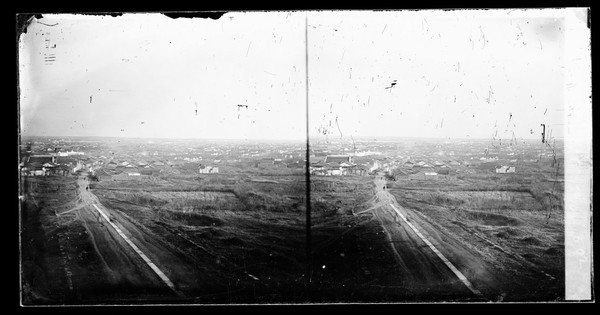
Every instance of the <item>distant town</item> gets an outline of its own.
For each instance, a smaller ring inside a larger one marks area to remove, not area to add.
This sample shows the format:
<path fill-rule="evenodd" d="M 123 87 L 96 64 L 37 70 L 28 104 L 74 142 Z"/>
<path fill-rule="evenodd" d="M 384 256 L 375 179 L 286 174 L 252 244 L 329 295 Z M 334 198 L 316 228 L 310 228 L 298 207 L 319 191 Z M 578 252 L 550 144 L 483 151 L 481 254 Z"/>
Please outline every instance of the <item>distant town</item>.
<path fill-rule="evenodd" d="M 61 138 L 46 138 L 42 143 L 40 138 L 21 145 L 21 157 L 19 169 L 22 176 L 76 175 L 89 174 L 99 180 L 149 180 L 162 174 L 210 174 L 245 169 L 286 169 L 292 172 L 306 172 L 306 149 L 299 145 L 275 146 L 241 143 L 220 145 L 208 143 L 186 147 L 186 141 L 166 141 L 155 147 L 152 141 L 141 140 L 133 142 L 134 149 L 118 150 L 129 140 L 112 139 L 108 145 L 99 141 L 83 141 Z M 423 151 L 427 141 L 412 140 L 406 145 L 391 144 L 384 142 L 359 142 L 360 149 L 353 148 L 346 143 L 336 144 L 315 142 L 309 149 L 310 155 L 309 174 L 316 176 L 339 176 L 377 174 L 396 179 L 404 178 L 413 179 L 449 180 L 461 174 L 486 173 L 525 173 L 527 164 L 540 162 L 562 164 L 564 157 L 556 155 L 533 140 L 522 140 L 520 144 L 489 147 L 489 141 L 457 141 L 447 140 Z"/>

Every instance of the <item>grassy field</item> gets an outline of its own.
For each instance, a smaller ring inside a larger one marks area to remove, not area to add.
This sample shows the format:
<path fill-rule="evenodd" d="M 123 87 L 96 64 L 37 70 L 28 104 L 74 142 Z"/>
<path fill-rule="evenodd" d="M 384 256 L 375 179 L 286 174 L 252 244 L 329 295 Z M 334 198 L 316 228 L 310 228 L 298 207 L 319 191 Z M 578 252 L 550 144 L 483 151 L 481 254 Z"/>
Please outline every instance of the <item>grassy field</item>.
<path fill-rule="evenodd" d="M 272 173 L 259 169 L 253 169 L 245 172 L 212 174 L 162 174 L 147 181 L 129 180 L 92 182 L 91 189 L 101 203 L 145 231 L 149 232 L 187 259 L 210 278 L 203 289 L 212 293 L 194 297 L 198 303 L 282 303 L 419 301 L 420 297 L 407 295 L 409 284 L 399 284 L 398 268 L 381 223 L 369 213 L 375 188 L 372 176 L 312 177 L 308 186 L 303 175 L 282 168 Z M 453 237 L 497 268 L 498 273 L 504 275 L 506 300 L 559 300 L 564 286 L 564 185 L 551 170 L 531 166 L 526 174 L 499 174 L 491 173 L 459 174 L 448 180 L 402 180 L 388 182 L 388 190 L 404 208 L 408 208 L 436 228 Z M 101 258 L 96 255 L 86 231 L 73 210 L 78 206 L 75 177 L 28 177 L 22 186 L 26 195 L 22 203 L 22 259 L 24 299 L 27 303 L 58 303 L 88 296 L 98 296 L 109 300 L 125 294 L 90 280 L 103 277 Z M 311 261 L 306 258 L 306 188 L 310 189 L 311 227 Z"/>
<path fill-rule="evenodd" d="M 279 176 L 220 174 L 216 176 L 180 176 L 150 183 L 141 187 L 125 181 L 101 181 L 94 186 L 94 192 L 104 205 L 127 215 L 178 248 L 210 273 L 216 275 L 216 281 L 227 283 L 229 293 L 221 293 L 219 301 L 227 303 L 234 302 L 268 303 L 273 302 L 364 302 L 407 300 L 411 299 L 395 290 L 397 279 L 395 262 L 385 235 L 378 221 L 371 216 L 358 213 L 369 207 L 374 187 L 371 177 L 351 176 L 347 177 L 313 178 L 310 185 L 312 218 L 311 239 L 311 263 L 307 269 L 305 222 L 306 183 L 303 177 L 288 174 Z"/>
<path fill-rule="evenodd" d="M 389 183 L 390 191 L 401 205 L 414 211 L 426 220 L 450 233 L 455 237 L 477 251 L 506 276 L 507 288 L 506 297 L 510 300 L 551 300 L 560 299 L 563 294 L 564 281 L 564 186 L 562 182 L 549 181 L 553 174 L 549 172 L 534 172 L 526 175 L 520 174 L 474 174 L 461 176 L 460 181 L 442 183 L 438 181 L 416 180 L 401 180 Z"/>
<path fill-rule="evenodd" d="M 305 296 L 304 216 L 305 184 L 302 177 L 286 175 L 271 177 L 275 183 L 250 182 L 250 177 L 243 175 L 212 174 L 208 176 L 180 176 L 150 183 L 142 186 L 126 181 L 99 181 L 92 189 L 106 207 L 117 210 L 162 238 L 215 278 L 215 282 L 225 284 L 225 288 L 215 288 L 215 297 L 203 300 L 226 303 L 247 303 L 290 302 L 301 301 Z"/>

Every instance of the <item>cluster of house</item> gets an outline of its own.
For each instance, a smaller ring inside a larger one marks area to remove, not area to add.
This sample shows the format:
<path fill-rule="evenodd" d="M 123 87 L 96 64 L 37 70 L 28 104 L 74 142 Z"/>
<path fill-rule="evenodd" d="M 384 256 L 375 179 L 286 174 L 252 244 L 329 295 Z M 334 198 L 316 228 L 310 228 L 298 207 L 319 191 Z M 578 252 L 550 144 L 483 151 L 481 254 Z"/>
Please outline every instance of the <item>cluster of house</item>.
<path fill-rule="evenodd" d="M 432 179 L 450 175 L 453 169 L 448 165 L 461 165 L 461 163 L 456 161 L 450 161 L 447 163 L 436 161 L 430 164 L 423 161 L 415 162 L 409 159 L 404 162 L 387 158 L 382 158 L 359 164 L 354 162 L 354 157 L 349 155 L 328 155 L 323 162 L 318 162 L 312 163 L 309 169 L 311 175 L 324 176 L 364 175 L 371 174 L 377 174 L 387 176 L 398 180 L 402 178 L 415 179 Z"/>
<path fill-rule="evenodd" d="M 81 160 L 71 160 L 69 161 L 60 159 L 61 155 L 54 153 L 50 154 L 34 155 L 29 155 L 23 158 L 19 165 L 19 169 L 21 176 L 44 176 L 55 175 L 66 176 L 79 173 L 85 171 L 93 172 L 94 167 L 98 164 L 94 162 L 88 162 Z"/>
<path fill-rule="evenodd" d="M 161 168 L 165 166 L 171 166 L 175 165 L 171 162 L 166 163 L 158 160 L 149 162 L 143 160 L 138 162 L 133 163 L 128 161 L 117 162 L 113 160 L 111 160 L 93 174 L 101 181 L 120 180 L 141 180 L 150 178 L 154 176 L 158 176 L 161 172 Z"/>
<path fill-rule="evenodd" d="M 195 173 L 195 169 L 200 174 L 212 174 L 219 173 L 219 167 L 201 164 L 197 164 L 192 162 L 185 163 L 181 161 L 173 161 L 169 160 L 163 161 L 158 160 L 149 162 L 145 161 L 140 161 L 136 163 L 132 163 L 125 161 L 118 163 L 114 161 L 110 161 L 94 174 L 100 180 L 111 180 L 115 181 L 122 180 L 148 180 L 156 177 L 160 174 L 180 174 L 184 172 L 188 174 Z"/>
<path fill-rule="evenodd" d="M 84 152 L 76 151 L 70 150 L 72 151 L 68 151 L 64 152 L 60 151 L 56 154 L 58 154 L 58 156 L 64 157 L 69 156 L 82 155 L 86 154 Z"/>
<path fill-rule="evenodd" d="M 423 161 L 415 163 L 409 159 L 401 166 L 388 171 L 390 176 L 397 180 L 404 178 L 411 180 L 445 179 L 448 179 L 450 175 L 458 173 L 466 174 L 475 173 L 475 169 L 471 167 L 471 163 L 467 161 L 460 162 L 455 160 L 445 161 L 447 162 L 435 161 L 429 164 Z M 516 173 L 516 166 L 498 166 L 494 169 L 496 173 Z"/>
<path fill-rule="evenodd" d="M 405 162 L 398 165 L 391 169 L 388 168 L 385 175 L 391 177 L 395 180 L 407 179 L 412 180 L 422 180 L 447 178 L 453 171 L 450 165 L 458 166 L 460 163 L 456 161 L 450 161 L 446 162 L 436 161 L 429 163 L 422 161 L 416 162 L 408 158 Z"/>
<path fill-rule="evenodd" d="M 426 162 L 424 161 L 414 161 L 409 158 L 403 161 L 396 160 L 384 157 L 362 163 L 355 163 L 355 156 L 347 155 L 327 155 L 324 161 L 315 162 L 310 164 L 309 171 L 311 175 L 324 176 L 333 176 L 356 175 L 378 174 L 397 180 L 406 179 L 413 180 L 446 179 L 452 174 L 459 172 L 467 173 L 470 163 L 466 161 L 460 162 L 455 160 Z"/>
<path fill-rule="evenodd" d="M 276 167 L 280 168 L 301 169 L 305 169 L 305 161 L 303 160 L 291 158 L 289 157 L 285 159 L 279 158 L 265 157 L 254 161 L 254 167 L 259 168 L 267 168 Z"/>
<path fill-rule="evenodd" d="M 166 160 L 142 160 L 134 162 L 126 159 L 117 159 L 113 157 L 108 158 L 104 156 L 93 158 L 67 152 L 70 156 L 64 157 L 60 153 L 53 152 L 48 154 L 27 156 L 19 166 L 22 176 L 45 176 L 57 174 L 66 176 L 83 172 L 93 175 L 99 180 L 145 180 L 162 174 L 212 174 L 219 173 L 220 169 L 218 165 L 222 160 L 211 160 L 211 165 L 199 164 L 200 158 L 189 158 Z M 256 167 L 273 167 L 296 168 L 302 170 L 305 166 L 304 160 L 289 158 L 284 159 L 272 158 L 264 158 L 253 162 Z M 241 160 L 227 160 L 227 162 L 241 162 Z M 68 162 L 60 163 L 60 159 Z"/>
<path fill-rule="evenodd" d="M 309 172 L 311 175 L 322 176 L 333 176 L 356 175 L 366 175 L 369 170 L 368 166 L 354 163 L 354 157 L 347 155 L 328 155 L 323 162 L 318 162 L 312 163 L 309 167 Z"/>

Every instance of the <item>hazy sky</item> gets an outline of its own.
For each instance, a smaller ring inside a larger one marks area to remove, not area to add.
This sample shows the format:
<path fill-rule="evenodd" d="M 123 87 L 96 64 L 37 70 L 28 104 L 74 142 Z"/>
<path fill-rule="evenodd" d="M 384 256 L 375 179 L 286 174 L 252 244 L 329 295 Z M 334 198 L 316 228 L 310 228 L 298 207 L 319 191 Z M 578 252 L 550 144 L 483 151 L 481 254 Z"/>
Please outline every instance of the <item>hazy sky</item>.
<path fill-rule="evenodd" d="M 507 138 L 539 138 L 541 122 L 552 128 L 554 137 L 562 137 L 566 91 L 574 84 L 565 78 L 565 48 L 569 42 L 569 23 L 564 23 L 567 17 L 582 17 L 567 10 L 460 10 L 456 11 L 396 11 L 240 12 L 228 13 L 218 19 L 172 19 L 159 14 L 126 14 L 122 16 L 46 15 L 41 20 L 32 22 L 20 40 L 21 129 L 24 135 L 162 137 L 193 138 L 244 138 L 301 139 L 306 137 L 306 52 L 308 48 L 309 102 L 309 132 L 311 136 L 348 137 L 373 136 Z M 585 18 L 572 31 L 585 29 Z M 308 24 L 308 46 L 305 41 L 305 18 Z"/>

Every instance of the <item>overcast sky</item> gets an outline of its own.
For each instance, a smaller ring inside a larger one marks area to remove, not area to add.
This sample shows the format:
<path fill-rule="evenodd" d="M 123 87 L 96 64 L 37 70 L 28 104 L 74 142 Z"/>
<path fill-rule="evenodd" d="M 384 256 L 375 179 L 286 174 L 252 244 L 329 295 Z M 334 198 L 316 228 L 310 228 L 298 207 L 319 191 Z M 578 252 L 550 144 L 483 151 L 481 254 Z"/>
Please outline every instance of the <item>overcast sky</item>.
<path fill-rule="evenodd" d="M 306 137 L 306 60 L 308 51 L 309 100 L 309 132 L 311 136 L 346 137 L 370 136 L 480 138 L 539 138 L 542 123 L 547 124 L 555 137 L 562 137 L 565 117 L 565 92 L 576 83 L 566 77 L 565 62 L 570 32 L 585 30 L 585 15 L 566 10 L 459 10 L 455 11 L 398 11 L 240 12 L 228 13 L 217 19 L 174 19 L 158 14 L 126 14 L 122 16 L 48 15 L 31 23 L 20 41 L 21 130 L 24 135 L 71 136 L 116 136 L 137 137 L 302 139 Z M 568 17 L 584 20 L 574 24 L 565 23 Z M 305 20 L 308 24 L 308 45 L 305 40 Z"/>

